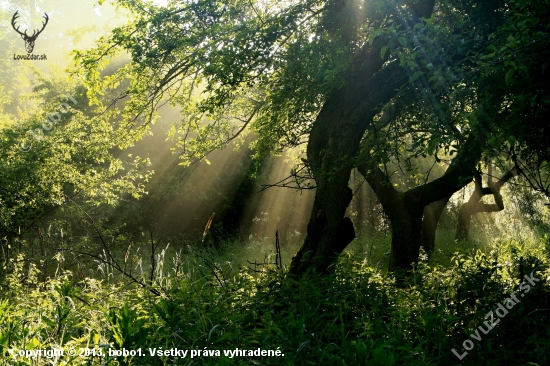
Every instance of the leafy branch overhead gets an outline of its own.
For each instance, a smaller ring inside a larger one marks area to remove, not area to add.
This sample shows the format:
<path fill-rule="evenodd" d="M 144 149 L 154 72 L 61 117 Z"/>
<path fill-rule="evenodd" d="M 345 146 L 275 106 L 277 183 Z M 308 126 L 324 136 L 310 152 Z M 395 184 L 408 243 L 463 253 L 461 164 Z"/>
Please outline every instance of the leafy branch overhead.
<path fill-rule="evenodd" d="M 120 110 L 120 125 L 139 139 L 157 119 L 157 109 L 168 102 L 179 109 L 181 116 L 169 132 L 183 165 L 190 165 L 246 133 L 254 133 L 253 147 L 257 157 L 307 144 L 301 160 L 309 172 L 306 176 L 290 174 L 299 188 L 309 176 L 315 180 L 316 196 L 305 243 L 295 260 L 294 272 L 299 272 L 312 264 L 300 259 L 304 253 L 315 252 L 313 265 L 329 268 L 331 253 L 339 253 L 355 236 L 352 220 L 344 217 L 352 196 L 348 183 L 351 170 L 359 167 L 367 179 L 386 206 L 412 207 L 407 200 L 415 201 L 415 209 L 389 219 L 415 222 L 410 225 L 393 222 L 392 227 L 405 227 L 412 232 L 395 232 L 391 263 L 397 253 L 408 253 L 393 267 L 404 267 L 417 260 L 424 206 L 446 199 L 472 181 L 480 158 L 513 161 L 525 178 L 547 174 L 548 143 L 541 138 L 542 124 L 548 113 L 548 91 L 544 83 L 546 47 L 548 43 L 547 7 L 518 0 L 504 2 L 435 0 L 409 1 L 294 1 L 282 3 L 258 1 L 213 2 L 209 0 L 174 2 L 163 8 L 141 1 L 118 1 L 133 17 L 127 25 L 114 29 L 111 35 L 100 40 L 94 49 L 75 53 L 76 73 L 84 73 L 90 101 L 99 108 Z M 404 195 L 382 187 L 398 187 L 395 177 L 397 171 L 406 172 L 415 183 L 412 189 L 408 180 Z M 539 180 L 530 179 L 533 188 L 545 191 Z M 412 247 L 397 249 L 410 237 L 414 238 Z M 383 196 L 390 193 L 395 196 L 395 201 Z M 525 119 L 532 119 L 535 123 L 526 126 Z M 289 186 L 285 180 L 274 185 Z M 115 61 L 117 70 L 108 69 Z"/>
<path fill-rule="evenodd" d="M 180 139 L 179 148 L 185 163 L 201 158 L 213 149 L 223 146 L 242 130 L 244 124 L 251 119 L 250 128 L 257 132 L 259 149 L 269 150 L 295 146 L 303 142 L 328 93 L 344 84 L 343 74 L 359 50 L 369 48 L 369 44 L 378 33 L 369 30 L 383 23 L 381 4 L 372 4 L 367 8 L 349 4 L 342 15 L 335 16 L 343 5 L 312 1 L 281 4 L 258 3 L 251 7 L 249 3 L 236 1 L 220 3 L 200 1 L 189 3 L 181 3 L 176 7 L 160 8 L 135 2 L 119 2 L 135 14 L 135 19 L 128 25 L 114 30 L 111 37 L 103 39 L 92 51 L 74 53 L 79 66 L 74 72 L 84 72 L 87 77 L 88 93 L 94 104 L 107 105 L 118 97 L 128 98 L 124 107 L 124 124 L 129 127 L 155 120 L 154 109 L 168 101 L 181 107 L 182 118 L 173 130 L 173 136 Z M 108 77 L 101 72 L 109 62 L 120 55 L 126 65 Z M 100 100 L 105 90 L 115 90 L 125 81 L 130 83 L 114 99 Z"/>

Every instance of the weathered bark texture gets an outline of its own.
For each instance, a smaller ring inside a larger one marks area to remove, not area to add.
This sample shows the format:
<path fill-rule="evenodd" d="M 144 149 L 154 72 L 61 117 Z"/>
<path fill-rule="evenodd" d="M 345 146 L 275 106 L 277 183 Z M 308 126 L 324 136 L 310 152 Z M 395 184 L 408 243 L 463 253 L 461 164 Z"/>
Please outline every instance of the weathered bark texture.
<path fill-rule="evenodd" d="M 364 176 L 375 192 L 391 222 L 392 230 L 389 270 L 394 271 L 403 269 L 407 270 L 411 268 L 411 264 L 417 263 L 421 244 L 422 219 L 425 207 L 433 202 L 448 200 L 450 196 L 471 181 L 475 171 L 475 166 L 479 161 L 483 150 L 485 134 L 482 129 L 476 133 L 472 132 L 443 176 L 431 182 L 404 192 L 400 192 L 394 188 L 388 177 L 378 166 L 378 162 L 373 160 L 370 156 L 366 156 L 363 163 L 357 167 Z M 365 152 L 370 151 L 369 147 L 365 146 L 361 149 Z M 445 206 L 441 206 L 441 212 Z"/>
<path fill-rule="evenodd" d="M 366 188 L 366 211 L 367 225 L 367 229 L 366 233 L 367 237 L 373 237 L 376 233 L 378 227 L 383 225 L 383 220 L 380 219 L 380 215 L 379 202 L 374 192 L 371 187 L 367 183 Z"/>
<path fill-rule="evenodd" d="M 353 165 L 353 158 L 357 155 L 361 138 L 374 117 L 396 94 L 398 88 L 408 81 L 407 75 L 396 60 L 381 68 L 387 60 L 380 57 L 380 50 L 388 43 L 387 36 L 379 36 L 359 53 L 350 67 L 343 87 L 332 92 L 323 106 L 311 130 L 307 151 L 308 162 L 317 185 L 315 200 L 304 243 L 292 261 L 290 271 L 294 275 L 302 274 L 307 268 L 314 267 L 320 272 L 327 272 L 336 258 L 355 236 L 352 220 L 343 216 L 352 198 L 352 193 L 348 183 Z M 407 24 L 410 28 L 422 17 L 430 17 L 435 0 L 423 0 L 412 6 L 411 20 Z"/>
<path fill-rule="evenodd" d="M 389 270 L 392 271 L 398 268 L 405 268 L 409 267 L 411 263 L 416 262 L 419 254 L 419 245 L 413 245 L 420 242 L 423 206 L 417 195 L 411 194 L 411 191 L 403 193 L 394 188 L 389 181 L 386 175 L 378 166 L 374 166 L 369 171 L 367 163 L 359 166 L 359 171 L 363 174 L 377 196 L 391 222 L 391 230 L 392 238 L 390 256 Z"/>
<path fill-rule="evenodd" d="M 421 245 L 424 249 L 429 254 L 433 252 L 435 248 L 435 238 L 438 225 L 442 214 L 451 196 L 448 196 L 438 201 L 433 202 L 428 205 L 424 208 L 424 212 L 422 222 L 421 241 Z"/>
<path fill-rule="evenodd" d="M 517 170 L 514 168 L 509 171 L 495 183 L 492 182 L 491 176 L 491 172 L 489 172 L 488 183 L 488 187 L 483 187 L 481 177 L 479 173 L 475 175 L 475 188 L 467 203 L 465 203 L 460 207 L 459 212 L 456 230 L 455 240 L 460 241 L 468 239 L 471 223 L 471 219 L 473 215 L 484 212 L 498 212 L 504 210 L 504 204 L 502 196 L 500 193 L 502 186 L 517 175 Z M 493 195 L 495 204 L 489 204 L 483 203 L 482 198 L 486 195 Z"/>
<path fill-rule="evenodd" d="M 344 218 L 345 212 L 352 198 L 352 192 L 348 185 L 349 178 L 353 167 L 353 158 L 357 153 L 360 141 L 366 127 L 364 121 L 370 121 L 377 113 L 376 108 L 368 109 L 361 113 L 357 112 L 364 101 L 373 106 L 386 104 L 395 94 L 397 89 L 406 79 L 406 75 L 395 61 L 387 68 L 372 76 L 356 88 L 345 87 L 325 103 L 312 129 L 307 152 L 309 164 L 317 184 L 316 194 L 312 213 L 308 227 L 305 242 L 293 260 L 291 266 L 291 272 L 298 274 L 313 266 L 324 272 L 355 236 L 352 221 L 348 218 Z M 386 85 L 381 89 L 371 88 L 365 91 L 364 85 Z M 350 80 L 349 85 L 358 85 Z M 361 80 L 358 75 L 354 80 Z M 365 115 L 364 119 L 358 118 Z M 363 98 L 357 97 L 363 94 Z"/>

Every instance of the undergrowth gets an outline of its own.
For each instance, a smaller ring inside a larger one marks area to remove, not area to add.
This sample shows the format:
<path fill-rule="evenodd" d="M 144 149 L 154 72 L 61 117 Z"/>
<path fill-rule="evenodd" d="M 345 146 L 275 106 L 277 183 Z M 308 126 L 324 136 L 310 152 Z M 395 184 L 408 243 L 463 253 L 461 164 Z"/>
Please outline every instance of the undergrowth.
<path fill-rule="evenodd" d="M 286 276 L 286 270 L 264 265 L 259 273 L 244 267 L 229 273 L 213 261 L 203 262 L 202 270 L 193 272 L 173 270 L 171 275 L 156 276 L 153 286 L 161 291 L 161 296 L 129 283 L 88 278 L 66 271 L 44 281 L 39 279 L 38 269 L 20 257 L 11 261 L 11 273 L 2 281 L 0 309 L 0 365 L 352 365 L 550 365 L 550 296 L 548 260 L 543 241 L 528 243 L 502 239 L 498 246 L 486 251 L 472 250 L 469 255 L 455 254 L 447 267 L 423 255 L 411 278 L 405 285 L 397 286 L 393 277 L 352 254 L 343 255 L 332 276 L 319 276 L 311 272 L 299 280 Z M 478 332 L 477 340 L 471 336 L 487 321 L 487 315 L 519 289 L 520 279 L 532 273 L 538 280 L 488 334 Z M 225 356 L 224 350 L 279 350 L 282 356 Z M 19 356 L 19 352 L 53 349 L 63 349 L 64 354 L 52 358 Z M 109 347 L 113 350 L 141 350 L 141 355 L 109 356 Z M 188 350 L 186 357 L 172 354 L 158 355 L 160 350 Z M 474 347 L 460 360 L 454 353 L 462 355 L 469 339 Z M 71 356 L 67 353 L 71 349 L 84 354 Z"/>

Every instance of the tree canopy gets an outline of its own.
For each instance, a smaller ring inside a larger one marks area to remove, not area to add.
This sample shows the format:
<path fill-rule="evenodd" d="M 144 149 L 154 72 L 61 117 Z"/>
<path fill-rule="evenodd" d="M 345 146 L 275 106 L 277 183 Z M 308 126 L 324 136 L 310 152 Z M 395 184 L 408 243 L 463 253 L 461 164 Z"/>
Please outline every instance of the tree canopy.
<path fill-rule="evenodd" d="M 158 7 L 144 1 L 117 1 L 135 16 L 128 25 L 117 28 L 89 51 L 75 53 L 77 72 L 85 73 L 88 96 L 93 104 L 107 108 L 121 106 L 120 125 L 141 134 L 156 117 L 156 108 L 167 102 L 181 107 L 181 118 L 174 125 L 170 135 L 178 141 L 177 150 L 184 166 L 205 157 L 244 133 L 254 131 L 257 156 L 308 144 L 302 162 L 316 184 L 316 197 L 305 242 L 292 264 L 292 272 L 299 273 L 312 266 L 324 271 L 355 236 L 352 221 L 344 216 L 352 195 L 347 183 L 352 169 L 358 167 L 378 195 L 388 214 L 400 206 L 399 215 L 389 215 L 394 227 L 404 231 L 393 231 L 391 268 L 402 268 L 418 259 L 422 221 L 427 206 L 439 200 L 443 206 L 452 194 L 473 180 L 478 163 L 483 159 L 514 162 L 535 188 L 545 191 L 542 176 L 547 175 L 547 145 L 542 125 L 548 109 L 548 90 L 542 81 L 546 72 L 545 50 L 548 42 L 547 5 L 522 1 L 430 1 L 367 1 L 213 2 L 209 0 L 169 2 L 168 7 Z M 403 193 L 394 189 L 387 163 L 403 164 L 410 174 L 424 177 L 424 183 Z M 444 175 L 436 178 L 419 171 L 418 158 L 431 158 L 435 164 L 449 164 Z M 118 57 L 126 63 L 112 74 L 104 74 L 108 63 Z"/>

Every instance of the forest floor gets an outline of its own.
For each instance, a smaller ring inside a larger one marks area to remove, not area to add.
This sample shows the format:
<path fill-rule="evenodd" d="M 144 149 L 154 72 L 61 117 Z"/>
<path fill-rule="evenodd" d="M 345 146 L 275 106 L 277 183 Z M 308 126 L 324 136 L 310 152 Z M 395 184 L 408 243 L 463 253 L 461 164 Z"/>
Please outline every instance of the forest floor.
<path fill-rule="evenodd" d="M 275 246 L 251 240 L 246 243 L 227 242 L 216 249 L 206 248 L 189 251 L 160 251 L 152 277 L 145 268 L 132 274 L 134 281 L 104 262 L 95 276 L 64 269 L 61 255 L 57 257 L 58 269 L 45 279 L 36 266 L 21 255 L 7 264 L 11 269 L 1 283 L 0 316 L 0 365 L 377 365 L 550 365 L 550 303 L 549 236 L 540 232 L 501 232 L 497 237 L 481 230 L 471 234 L 478 239 L 455 244 L 451 230 L 441 230 L 435 253 L 429 258 L 424 253 L 407 283 L 397 286 L 394 277 L 386 271 L 390 237 L 358 238 L 342 255 L 332 275 L 319 276 L 311 272 L 298 281 L 287 276 L 287 265 L 294 247 L 282 246 L 283 266 L 275 266 Z M 144 263 L 133 263 L 130 268 L 146 267 Z"/>

